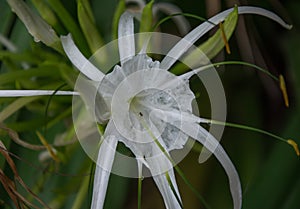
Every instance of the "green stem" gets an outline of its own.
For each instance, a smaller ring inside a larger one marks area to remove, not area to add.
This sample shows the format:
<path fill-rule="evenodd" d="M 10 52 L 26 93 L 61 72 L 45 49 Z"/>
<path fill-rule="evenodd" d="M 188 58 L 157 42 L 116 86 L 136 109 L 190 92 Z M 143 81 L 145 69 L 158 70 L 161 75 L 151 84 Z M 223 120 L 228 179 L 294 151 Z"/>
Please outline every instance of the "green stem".
<path fill-rule="evenodd" d="M 138 180 L 138 209 L 141 209 L 141 205 L 142 195 L 142 182 L 143 178 L 141 177 L 139 177 Z"/>
<path fill-rule="evenodd" d="M 244 125 L 232 123 L 219 121 L 213 120 L 208 119 L 207 122 L 208 123 L 216 125 L 220 125 L 230 127 L 242 129 L 251 131 L 263 134 L 274 138 L 284 142 L 287 143 L 287 140 L 274 134 L 267 131 L 252 127 Z"/>
<path fill-rule="evenodd" d="M 211 24 L 216 26 L 216 24 L 213 24 L 215 23 L 209 21 L 205 18 L 192 14 L 188 13 L 175 13 L 177 14 L 173 14 L 166 17 L 162 19 L 157 23 L 153 26 L 152 31 L 154 31 L 162 24 L 172 18 L 176 16 L 184 16 L 189 17 L 200 20 L 203 22 L 207 22 Z"/>
<path fill-rule="evenodd" d="M 260 67 L 254 64 L 249 63 L 241 61 L 224 61 L 222 62 L 214 63 L 203 66 L 199 68 L 198 67 L 199 72 L 203 70 L 206 70 L 211 68 L 212 67 L 217 67 L 217 68 L 222 65 L 242 65 L 254 68 L 255 69 L 264 73 L 276 81 L 279 81 L 278 77 L 277 77 L 271 73 L 267 70 Z M 177 75 L 185 73 L 188 69 L 184 69 L 179 71 L 179 69 L 175 66 L 174 68 L 169 71 Z M 194 70 L 197 71 L 197 70 L 198 69 Z"/>

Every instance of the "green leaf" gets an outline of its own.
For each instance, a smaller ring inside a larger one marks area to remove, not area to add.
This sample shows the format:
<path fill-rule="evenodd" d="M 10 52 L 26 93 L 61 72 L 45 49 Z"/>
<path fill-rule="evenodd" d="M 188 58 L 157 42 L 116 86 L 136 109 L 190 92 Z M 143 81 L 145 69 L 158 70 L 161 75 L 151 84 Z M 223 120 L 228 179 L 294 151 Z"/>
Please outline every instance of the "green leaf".
<path fill-rule="evenodd" d="M 91 54 L 90 53 L 87 42 L 86 41 L 82 32 L 78 26 L 77 22 L 74 20 L 70 14 L 63 5 L 61 1 L 59 0 L 48 0 L 48 2 L 51 7 L 55 12 L 60 19 L 63 24 L 72 35 L 73 39 L 80 49 L 85 56 L 89 56 Z"/>
<path fill-rule="evenodd" d="M 140 29 L 139 32 L 141 33 L 146 32 L 150 32 L 152 29 L 153 18 L 152 13 L 152 9 L 154 1 L 155 0 L 151 0 L 143 9 L 142 14 L 140 25 Z"/>
<path fill-rule="evenodd" d="M 11 12 L 10 11 L 8 4 L 4 1 L 0 1 L 0 6 L 1 10 L 0 15 L 1 22 L 0 27 L 0 31 L 2 34 L 7 35 L 10 29 L 10 25 L 12 20 L 12 16 L 13 16 Z"/>
<path fill-rule="evenodd" d="M 44 2 L 45 1 L 37 0 L 31 0 L 31 1 L 35 7 L 38 11 L 39 13 L 45 21 L 49 24 L 60 34 L 65 32 L 65 30 L 63 26 L 61 24 L 57 17 L 53 11 L 49 6 L 49 5 Z"/>
<path fill-rule="evenodd" d="M 9 83 L 14 82 L 17 80 L 22 80 L 26 78 L 28 79 L 32 77 L 40 77 L 40 76 L 49 78 L 50 77 L 58 78 L 60 70 L 55 66 L 43 66 L 45 67 L 40 67 L 32 69 L 22 70 L 20 70 L 3 74 L 0 75 L 0 84 L 3 85 Z"/>
<path fill-rule="evenodd" d="M 139 31 L 140 33 L 144 33 L 152 31 L 153 18 L 152 14 L 152 9 L 154 1 L 152 0 L 143 8 Z M 139 46 L 139 50 L 143 48 L 143 44 L 145 43 L 145 39 L 148 39 L 143 35 L 139 37 L 139 41 L 138 46 Z"/>
<path fill-rule="evenodd" d="M 41 61 L 35 56 L 32 53 L 28 52 L 17 53 L 5 51 L 0 51 L 0 60 L 10 59 L 14 61 L 21 61 L 33 64 L 36 64 Z"/>
<path fill-rule="evenodd" d="M 92 52 L 93 53 L 97 51 L 104 43 L 96 27 L 92 12 L 91 11 L 90 4 L 86 1 L 79 0 L 78 3 L 78 17 L 81 28 L 88 43 L 89 47 Z"/>
<path fill-rule="evenodd" d="M 126 8 L 126 4 L 125 0 L 120 0 L 115 11 L 112 24 L 112 33 L 113 39 L 117 39 L 118 37 L 118 26 L 119 20 L 122 14 L 125 10 Z"/>
<path fill-rule="evenodd" d="M 0 112 L 0 122 L 3 122 L 5 120 L 20 109 L 29 103 L 41 97 L 23 97 L 25 98 L 21 98 L 17 99 L 5 108 Z"/>

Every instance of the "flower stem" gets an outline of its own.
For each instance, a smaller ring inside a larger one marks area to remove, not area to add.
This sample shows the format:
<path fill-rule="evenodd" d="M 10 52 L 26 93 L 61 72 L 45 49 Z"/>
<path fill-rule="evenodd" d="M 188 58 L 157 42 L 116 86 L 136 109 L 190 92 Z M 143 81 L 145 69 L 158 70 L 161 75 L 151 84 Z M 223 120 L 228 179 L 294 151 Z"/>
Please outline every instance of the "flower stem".
<path fill-rule="evenodd" d="M 141 205 L 142 195 L 142 183 L 143 177 L 139 177 L 138 180 L 138 209 L 141 209 Z"/>

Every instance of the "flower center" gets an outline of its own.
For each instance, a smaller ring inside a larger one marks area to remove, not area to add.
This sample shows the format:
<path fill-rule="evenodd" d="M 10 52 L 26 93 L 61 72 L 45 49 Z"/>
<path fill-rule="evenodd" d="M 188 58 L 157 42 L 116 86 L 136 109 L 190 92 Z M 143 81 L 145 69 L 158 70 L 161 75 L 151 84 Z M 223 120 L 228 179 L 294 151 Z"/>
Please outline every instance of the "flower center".
<path fill-rule="evenodd" d="M 169 112 L 176 112 L 177 115 L 183 112 L 192 112 L 191 103 L 194 97 L 189 87 L 188 82 L 165 70 L 159 69 L 159 62 L 154 62 L 146 55 L 137 55 L 120 66 L 116 66 L 114 70 L 104 78 L 100 85 L 99 90 L 110 110 L 110 120 L 112 120 L 118 132 L 126 139 L 138 143 L 149 143 L 156 139 L 161 139 L 166 140 L 169 148 L 172 149 L 177 146 L 171 140 L 175 141 L 179 132 L 176 128 L 166 123 L 163 119 L 165 111 Z"/>
<path fill-rule="evenodd" d="M 166 110 L 170 111 L 175 110 L 179 111 L 179 105 L 174 97 L 168 93 L 168 90 L 148 89 L 142 91 L 130 100 L 129 109 L 129 117 L 134 129 L 142 130 L 147 132 L 151 131 L 150 128 L 151 127 L 161 135 L 165 129 L 166 124 L 161 122 L 155 115 L 160 114 L 163 118 L 164 114 L 163 111 Z M 158 120 L 160 121 L 158 124 Z"/>

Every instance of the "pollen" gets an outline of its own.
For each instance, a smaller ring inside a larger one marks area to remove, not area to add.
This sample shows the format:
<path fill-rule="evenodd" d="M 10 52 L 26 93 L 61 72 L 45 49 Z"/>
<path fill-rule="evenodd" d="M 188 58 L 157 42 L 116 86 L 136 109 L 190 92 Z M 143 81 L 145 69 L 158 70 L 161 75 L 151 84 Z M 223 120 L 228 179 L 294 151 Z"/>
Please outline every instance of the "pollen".
<path fill-rule="evenodd" d="M 287 90 L 284 78 L 282 75 L 279 75 L 279 82 L 280 88 L 282 92 L 284 100 L 285 106 L 288 107 L 289 107 L 289 100 L 287 92 Z"/>
<path fill-rule="evenodd" d="M 300 153 L 299 148 L 297 144 L 294 140 L 289 139 L 288 141 L 287 139 L 287 143 L 291 145 L 294 149 L 298 157 L 299 155 L 300 157 Z"/>
<path fill-rule="evenodd" d="M 221 31 L 223 42 L 224 40 L 225 46 L 225 47 L 227 54 L 231 54 L 230 48 L 227 37 L 226 36 L 224 28 L 222 22 L 220 22 L 219 25 Z"/>

